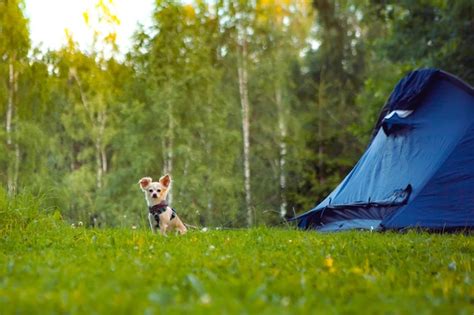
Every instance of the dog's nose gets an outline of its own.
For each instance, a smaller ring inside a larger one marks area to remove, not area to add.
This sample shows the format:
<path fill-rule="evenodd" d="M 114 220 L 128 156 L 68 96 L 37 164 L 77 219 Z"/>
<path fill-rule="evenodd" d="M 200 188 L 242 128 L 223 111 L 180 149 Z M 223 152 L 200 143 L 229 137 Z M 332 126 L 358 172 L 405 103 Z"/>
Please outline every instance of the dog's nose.
<path fill-rule="evenodd" d="M 153 194 L 152 195 L 153 198 L 157 198 L 159 196 L 155 193 Z"/>

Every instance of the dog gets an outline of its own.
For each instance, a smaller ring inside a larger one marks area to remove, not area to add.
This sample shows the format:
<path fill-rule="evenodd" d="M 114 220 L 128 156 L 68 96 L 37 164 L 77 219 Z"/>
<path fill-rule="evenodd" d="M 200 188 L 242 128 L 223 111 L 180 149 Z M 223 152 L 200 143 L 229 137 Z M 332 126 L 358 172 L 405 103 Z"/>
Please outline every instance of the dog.
<path fill-rule="evenodd" d="M 161 234 L 165 236 L 168 231 L 174 230 L 178 232 L 182 235 L 187 232 L 187 228 L 176 214 L 175 210 L 168 206 L 166 199 L 171 183 L 171 178 L 168 174 L 161 177 L 158 182 L 153 182 L 151 177 L 145 177 L 139 180 L 140 189 L 145 193 L 145 200 L 146 200 L 149 212 L 148 216 L 151 229 L 155 234 L 158 228 L 159 228 Z"/>

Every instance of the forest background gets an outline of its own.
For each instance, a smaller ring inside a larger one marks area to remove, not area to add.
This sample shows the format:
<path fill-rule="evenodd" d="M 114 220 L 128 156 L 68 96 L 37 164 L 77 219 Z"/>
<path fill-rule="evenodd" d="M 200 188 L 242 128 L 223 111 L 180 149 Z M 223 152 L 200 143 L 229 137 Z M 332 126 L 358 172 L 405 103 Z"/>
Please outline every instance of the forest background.
<path fill-rule="evenodd" d="M 0 116 L 3 127 L 0 131 L 0 194 L 11 197 L 22 192 L 43 197 L 49 210 L 58 210 L 67 221 L 90 223 L 95 216 L 102 226 L 145 226 L 147 213 L 144 198 L 136 183 L 144 175 L 157 179 L 164 173 L 170 173 L 174 179 L 170 201 L 186 222 L 205 226 L 232 227 L 280 224 L 283 218 L 308 210 L 329 193 L 350 170 L 366 147 L 378 113 L 394 86 L 407 72 L 420 67 L 437 67 L 456 75 L 470 84 L 474 83 L 474 2 L 468 0 L 450 1 L 314 0 L 197 1 L 187 2 L 156 0 L 150 28 L 137 26 L 131 51 L 119 54 L 115 29 L 120 22 L 114 12 L 114 2 L 99 0 L 91 13 L 83 13 L 84 23 L 95 32 L 90 49 L 80 49 L 71 33 L 62 49 L 44 52 L 31 44 L 29 26 L 22 0 L 0 0 Z"/>

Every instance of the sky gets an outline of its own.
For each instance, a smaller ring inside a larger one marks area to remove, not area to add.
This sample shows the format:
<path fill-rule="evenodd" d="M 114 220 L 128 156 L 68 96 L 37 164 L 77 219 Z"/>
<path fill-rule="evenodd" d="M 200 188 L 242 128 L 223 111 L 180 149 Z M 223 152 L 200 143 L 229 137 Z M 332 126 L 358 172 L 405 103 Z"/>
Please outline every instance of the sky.
<path fill-rule="evenodd" d="M 29 18 L 30 24 L 30 35 L 33 46 L 39 46 L 41 50 L 45 51 L 48 49 L 58 49 L 65 45 L 66 41 L 65 28 L 69 29 L 73 36 L 74 40 L 78 42 L 81 49 L 86 49 L 90 48 L 92 40 L 92 35 L 85 24 L 83 16 L 83 12 L 89 9 L 93 9 L 98 0 L 25 0 L 25 7 L 26 10 L 25 15 Z M 117 29 L 117 41 L 121 55 L 131 48 L 131 37 L 137 28 L 137 23 L 140 23 L 147 27 L 151 25 L 151 16 L 154 0 L 115 0 L 116 14 L 121 21 L 120 25 Z"/>

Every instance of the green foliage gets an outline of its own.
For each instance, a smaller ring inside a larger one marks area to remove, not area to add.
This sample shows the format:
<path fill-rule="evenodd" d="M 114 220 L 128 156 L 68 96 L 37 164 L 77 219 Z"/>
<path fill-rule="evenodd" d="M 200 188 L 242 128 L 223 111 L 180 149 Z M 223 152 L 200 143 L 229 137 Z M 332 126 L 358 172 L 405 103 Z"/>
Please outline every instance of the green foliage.
<path fill-rule="evenodd" d="M 350 131 L 359 138 L 361 142 L 368 145 L 372 131 L 377 121 L 381 108 L 380 104 L 384 104 L 388 98 L 393 88 L 397 83 L 399 79 L 412 69 L 406 66 L 378 63 L 375 64 L 370 66 L 371 72 L 370 74 L 364 83 L 363 91 L 357 96 L 356 101 L 357 110 L 361 113 L 360 122 L 351 124 Z"/>
<path fill-rule="evenodd" d="M 186 236 L 159 237 L 149 233 L 144 199 L 136 181 L 143 176 L 158 178 L 167 171 L 173 176 L 173 205 L 186 223 L 234 228 L 245 225 L 241 112 L 237 66 L 242 33 L 246 35 L 250 121 L 250 156 L 252 196 L 258 224 L 272 225 L 281 221 L 276 213 L 285 199 L 290 215 L 311 208 L 340 182 L 366 147 L 377 115 L 397 80 L 416 66 L 438 66 L 473 83 L 472 1 L 403 1 L 391 4 L 385 1 L 314 0 L 312 9 L 305 1 L 217 1 L 210 5 L 201 0 L 188 4 L 165 0 L 156 1 L 151 29 L 138 28 L 132 49 L 121 62 L 117 57 L 114 28 L 118 20 L 108 8 L 113 2 L 100 1 L 98 16 L 85 15 L 90 28 L 102 24 L 108 32 L 96 33 L 92 52 L 81 51 L 71 36 L 63 49 L 42 53 L 30 46 L 27 21 L 23 14 L 23 0 L 0 0 L 0 116 L 6 123 L 8 107 L 12 109 L 12 130 L 1 127 L 0 139 L 0 309 L 5 313 L 226 313 L 360 313 L 472 313 L 472 262 L 473 242 L 470 236 L 456 235 L 343 233 L 328 235 L 280 229 L 190 231 Z M 7 194 L 7 182 L 17 184 L 16 194 Z M 94 217 L 103 229 L 86 229 L 92 222 Z M 281 187 L 282 175 L 287 187 Z"/>
<path fill-rule="evenodd" d="M 2 59 L 6 57 L 19 60 L 27 55 L 30 44 L 27 24 L 27 20 L 23 14 L 24 0 L 1 0 L 0 3 L 0 55 Z"/>
<path fill-rule="evenodd" d="M 458 1 L 451 5 L 444 1 L 399 2 L 373 1 L 313 1 L 312 5 L 304 1 L 217 1 L 212 4 L 201 1 L 184 4 L 174 1 L 156 1 L 151 29 L 138 28 L 131 51 L 123 58 L 118 58 L 114 34 L 117 18 L 109 8 L 114 3 L 100 1 L 95 12 L 85 13 L 87 25 L 97 31 L 90 51 L 81 51 L 70 35 L 64 48 L 44 53 L 30 46 L 27 21 L 23 13 L 23 1 L 0 1 L 0 82 L 0 116 L 5 127 L 9 105 L 12 109 L 11 131 L 1 127 L 0 135 L 0 182 L 3 187 L 17 185 L 13 192 L 46 195 L 50 208 L 58 208 L 66 220 L 88 224 L 92 216 L 99 218 L 103 226 L 146 226 L 146 207 L 136 181 L 143 176 L 157 178 L 169 171 L 173 178 L 173 205 L 187 222 L 200 225 L 236 227 L 245 225 L 245 206 L 242 141 L 242 118 L 237 67 L 242 33 L 246 36 L 250 131 L 250 183 L 257 224 L 275 224 L 281 221 L 278 213 L 283 203 L 287 204 L 288 216 L 307 210 L 327 195 L 349 171 L 366 147 L 379 111 L 396 82 L 407 72 L 418 66 L 439 66 L 472 83 L 472 1 Z"/>
<path fill-rule="evenodd" d="M 378 4 L 379 17 L 392 24 L 390 36 L 381 41 L 384 54 L 392 61 L 409 63 L 413 67 L 428 66 L 437 67 L 455 74 L 472 84 L 474 83 L 474 61 L 472 55 L 474 48 L 474 35 L 472 31 L 474 27 L 474 5 L 472 1 L 464 0 L 454 2 L 435 0 L 431 1 L 402 1 L 395 4 Z"/>
<path fill-rule="evenodd" d="M 5 190 L 0 189 L 0 233 L 2 237 L 7 237 L 11 234 L 17 233 L 20 231 L 26 231 L 31 228 L 35 229 L 36 233 L 43 233 L 50 229 L 56 229 L 60 226 L 63 226 L 62 218 L 59 212 L 50 206 L 51 202 L 45 195 L 39 195 L 26 192 L 19 195 L 14 198 L 9 198 Z"/>
<path fill-rule="evenodd" d="M 58 313 L 82 314 L 89 313 L 167 313 L 258 314 L 368 313 L 438 314 L 447 313 L 468 314 L 474 311 L 472 303 L 472 254 L 474 246 L 472 237 L 463 235 L 436 235 L 412 233 L 405 234 L 357 232 L 330 234 L 311 233 L 292 230 L 263 228 L 223 231 L 190 231 L 187 235 L 162 237 L 142 229 L 89 229 L 68 226 L 58 218 L 40 215 L 35 204 L 21 196 L 0 218 L 10 217 L 8 222 L 15 222 L 15 229 L 7 229 L 3 223 L 0 232 L 0 307 L 3 313 L 53 314 Z"/>

